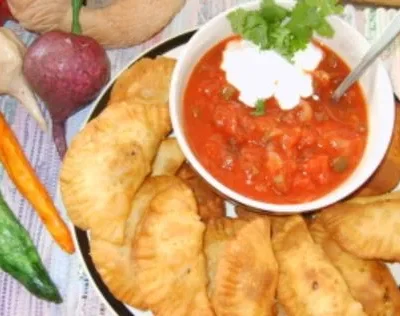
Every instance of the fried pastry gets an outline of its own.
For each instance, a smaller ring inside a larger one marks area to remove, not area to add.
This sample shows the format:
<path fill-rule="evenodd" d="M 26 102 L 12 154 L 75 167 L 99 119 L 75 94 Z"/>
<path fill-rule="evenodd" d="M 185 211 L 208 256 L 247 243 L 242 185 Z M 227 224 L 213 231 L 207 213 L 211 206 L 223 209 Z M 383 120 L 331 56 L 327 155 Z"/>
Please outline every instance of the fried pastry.
<path fill-rule="evenodd" d="M 123 243 L 115 243 L 98 238 L 93 235 L 90 241 L 91 256 L 95 266 L 103 281 L 114 296 L 118 299 L 132 306 L 142 306 L 142 308 L 146 308 L 139 295 L 139 286 L 136 275 L 136 264 L 132 254 L 132 244 L 134 240 L 137 226 L 146 213 L 152 199 L 158 194 L 172 186 L 182 182 L 177 178 L 169 176 L 148 177 L 135 196 L 130 211 L 129 217 L 127 221 Z"/>
<path fill-rule="evenodd" d="M 355 196 L 369 196 L 378 195 L 390 192 L 397 186 L 400 181 L 400 106 L 396 105 L 396 116 L 394 129 L 392 139 L 387 152 L 381 164 L 371 177 L 355 194 Z"/>
<path fill-rule="evenodd" d="M 140 305 L 145 309 L 143 302 L 139 301 L 137 294 L 139 287 L 135 273 L 136 269 L 135 261 L 131 257 L 131 247 L 128 240 L 121 245 L 96 238 L 90 239 L 90 254 L 96 269 L 105 285 L 115 298 L 123 302 L 132 306 Z"/>
<path fill-rule="evenodd" d="M 178 142 L 175 138 L 168 138 L 162 142 L 153 163 L 151 176 L 164 175 L 175 175 L 178 170 L 185 160 L 185 157 L 180 149 Z"/>
<path fill-rule="evenodd" d="M 132 99 L 145 103 L 168 103 L 169 97 L 169 91 L 172 73 L 175 66 L 176 60 L 168 57 L 160 56 L 154 59 L 148 58 L 142 58 L 122 73 L 116 81 L 112 89 L 109 104 Z"/>
<path fill-rule="evenodd" d="M 342 248 L 358 257 L 366 259 L 379 259 L 387 261 L 400 261 L 400 192 L 395 192 L 376 197 L 361 197 L 350 200 L 346 202 L 336 204 L 322 211 L 319 215 L 321 222 L 332 237 Z"/>
<path fill-rule="evenodd" d="M 134 235 L 136 235 L 140 229 L 139 225 L 142 220 L 149 209 L 152 199 L 162 192 L 175 185 L 182 184 L 182 181 L 178 178 L 174 176 L 156 176 L 147 178 L 135 196 L 133 201 L 131 207 L 130 213 L 127 219 L 125 229 L 125 239 L 131 240 L 133 243 Z"/>
<path fill-rule="evenodd" d="M 208 292 L 210 298 L 215 291 L 215 285 L 217 268 L 221 258 L 224 252 L 225 247 L 228 242 L 235 238 L 237 231 L 245 225 L 245 221 L 241 220 L 235 220 L 228 218 L 222 218 L 218 219 L 209 221 L 206 226 L 206 231 L 204 241 L 204 248 L 206 256 L 207 262 L 207 270 L 209 279 L 208 288 Z"/>
<path fill-rule="evenodd" d="M 329 260 L 326 255 L 319 246 L 315 244 L 302 217 L 298 215 L 283 217 L 272 217 L 272 244 L 279 268 L 279 278 L 277 296 L 280 303 L 288 316 L 345 316 L 366 315 L 363 310 L 361 304 L 353 299 L 345 282 L 340 274 Z"/>
<path fill-rule="evenodd" d="M 86 230 L 91 228 L 91 234 L 105 240 L 122 243 L 124 233 L 124 227 L 130 208 L 133 197 L 145 178 L 151 171 L 151 165 L 160 143 L 171 130 L 168 108 L 166 104 L 146 104 L 127 102 L 121 102 L 105 109 L 99 116 L 88 124 L 74 139 L 65 157 L 61 172 L 60 178 L 62 197 L 69 216 L 75 225 Z"/>
<path fill-rule="evenodd" d="M 270 222 L 267 218 L 257 218 L 249 221 L 238 219 L 223 218 L 209 221 L 207 225 L 205 240 L 205 249 L 208 266 L 209 280 L 208 293 L 217 316 L 255 316 L 274 315 L 275 296 L 278 279 L 278 267 L 272 249 L 270 237 Z"/>
<path fill-rule="evenodd" d="M 388 268 L 383 262 L 372 260 L 368 260 L 360 259 L 353 255 L 343 250 L 329 235 L 318 219 L 312 221 L 309 226 L 310 232 L 314 240 L 323 250 L 333 264 L 340 272 L 348 286 L 351 294 L 355 299 L 361 303 L 367 315 L 372 316 L 387 316 L 400 315 L 400 292 L 393 277 Z"/>
<path fill-rule="evenodd" d="M 198 206 L 200 216 L 203 221 L 207 221 L 211 219 L 221 218 L 225 216 L 225 204 L 223 199 L 219 195 L 215 193 L 209 185 L 191 168 L 189 164 L 184 163 L 178 171 L 177 176 L 183 180 L 193 191 L 195 195 Z"/>
<path fill-rule="evenodd" d="M 145 307 L 149 307 L 156 315 L 165 315 L 184 316 L 188 315 L 199 316 L 214 315 L 207 296 L 206 286 L 207 282 L 205 257 L 203 251 L 203 238 L 205 226 L 201 221 L 197 211 L 196 202 L 192 191 L 183 182 L 160 193 L 151 201 L 149 209 L 140 224 L 140 230 L 136 235 L 132 250 L 132 255 L 137 264 L 137 276 L 140 287 L 140 295 Z"/>

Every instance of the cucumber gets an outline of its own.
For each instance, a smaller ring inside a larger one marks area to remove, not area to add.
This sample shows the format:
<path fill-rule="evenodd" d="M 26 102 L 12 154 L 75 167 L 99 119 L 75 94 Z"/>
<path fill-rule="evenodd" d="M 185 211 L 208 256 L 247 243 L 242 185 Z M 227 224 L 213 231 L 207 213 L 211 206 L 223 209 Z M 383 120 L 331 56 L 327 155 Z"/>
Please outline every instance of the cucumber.
<path fill-rule="evenodd" d="M 45 300 L 57 303 L 61 303 L 62 299 L 56 287 L 47 272 L 35 247 L 28 233 L 15 216 L 8 206 L 0 191 L 0 268 L 9 274 L 17 280 L 29 291 L 34 295 Z"/>

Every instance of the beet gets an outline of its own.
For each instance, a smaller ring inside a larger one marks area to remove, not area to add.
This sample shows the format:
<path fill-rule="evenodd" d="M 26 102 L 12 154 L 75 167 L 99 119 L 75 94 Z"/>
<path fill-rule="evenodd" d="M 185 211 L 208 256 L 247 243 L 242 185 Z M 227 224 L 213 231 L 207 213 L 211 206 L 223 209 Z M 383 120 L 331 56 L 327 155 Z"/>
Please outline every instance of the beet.
<path fill-rule="evenodd" d="M 24 59 L 23 70 L 25 77 L 39 97 L 46 103 L 53 122 L 53 137 L 61 159 L 65 154 L 66 150 L 65 129 L 65 122 L 67 118 L 96 97 L 99 92 L 109 79 L 110 75 L 110 64 L 104 48 L 96 41 L 90 37 L 57 31 L 53 31 L 44 34 L 36 39 L 28 49 Z"/>

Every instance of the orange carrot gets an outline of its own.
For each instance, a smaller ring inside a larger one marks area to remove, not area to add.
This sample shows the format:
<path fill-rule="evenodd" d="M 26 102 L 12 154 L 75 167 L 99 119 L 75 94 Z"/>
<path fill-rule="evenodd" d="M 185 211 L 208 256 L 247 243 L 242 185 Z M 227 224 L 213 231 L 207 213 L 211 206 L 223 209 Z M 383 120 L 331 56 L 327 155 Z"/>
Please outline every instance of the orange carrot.
<path fill-rule="evenodd" d="M 44 186 L 40 181 L 25 155 L 15 135 L 7 123 L 3 115 L 0 112 L 0 160 L 9 176 L 23 196 L 29 201 L 55 240 L 60 246 L 64 250 L 69 253 L 75 252 L 74 246 L 70 232 L 68 228 L 60 216 L 49 194 Z"/>

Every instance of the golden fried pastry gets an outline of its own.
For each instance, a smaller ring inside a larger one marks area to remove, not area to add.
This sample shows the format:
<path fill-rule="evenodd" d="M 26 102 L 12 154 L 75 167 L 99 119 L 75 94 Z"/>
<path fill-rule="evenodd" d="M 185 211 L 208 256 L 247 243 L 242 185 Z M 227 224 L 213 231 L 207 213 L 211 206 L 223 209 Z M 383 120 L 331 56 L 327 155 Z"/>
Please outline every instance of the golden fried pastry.
<path fill-rule="evenodd" d="M 114 296 L 118 299 L 133 306 L 139 306 L 145 307 L 138 294 L 139 288 L 136 275 L 136 264 L 132 254 L 132 244 L 134 240 L 137 226 L 148 210 L 151 200 L 157 195 L 170 187 L 182 183 L 178 178 L 169 176 L 148 177 L 135 196 L 131 207 L 129 217 L 127 221 L 123 243 L 115 243 L 98 238 L 94 236 L 90 239 L 91 254 L 94 264 L 103 281 Z"/>
<path fill-rule="evenodd" d="M 211 219 L 221 218 L 225 216 L 225 204 L 223 199 L 213 191 L 211 187 L 185 162 L 178 171 L 177 176 L 183 180 L 194 192 L 197 202 L 200 216 L 203 221 L 207 221 Z"/>
<path fill-rule="evenodd" d="M 125 239 L 134 241 L 134 235 L 137 234 L 140 229 L 139 225 L 142 219 L 145 215 L 149 209 L 150 204 L 153 198 L 155 198 L 157 195 L 171 187 L 183 183 L 180 179 L 174 176 L 169 176 L 164 176 L 148 177 L 143 184 L 135 196 L 132 203 L 130 213 L 127 219 L 125 229 Z"/>
<path fill-rule="evenodd" d="M 358 257 L 366 259 L 379 259 L 387 261 L 400 261 L 400 192 L 395 192 L 376 197 L 360 197 L 341 203 L 336 204 L 322 211 L 319 216 L 322 223 L 332 237 L 342 248 Z"/>
<path fill-rule="evenodd" d="M 134 261 L 131 256 L 131 247 L 128 240 L 121 245 L 96 238 L 92 238 L 90 241 L 90 254 L 96 269 L 105 285 L 115 298 L 132 306 L 140 305 L 146 310 L 146 306 L 139 299 L 137 295 L 139 288 L 136 276 L 136 266 Z"/>
<path fill-rule="evenodd" d="M 208 221 L 205 238 L 205 250 L 207 259 L 210 282 L 207 290 L 217 316 L 233 316 L 237 315 L 252 316 L 274 315 L 275 296 L 278 279 L 278 267 L 272 251 L 270 236 L 270 223 L 267 217 L 254 219 L 249 221 L 224 218 Z"/>
<path fill-rule="evenodd" d="M 170 83 L 173 70 L 175 66 L 176 60 L 168 57 L 160 56 L 154 59 L 148 58 L 142 58 L 128 69 L 122 73 L 116 81 L 112 89 L 109 104 L 127 100 L 134 99 L 144 103 L 168 103 Z"/>
<path fill-rule="evenodd" d="M 235 212 L 239 218 L 247 220 L 251 220 L 251 219 L 268 217 L 269 216 L 265 213 L 257 212 L 258 211 L 253 211 L 243 206 L 239 206 L 239 205 L 235 207 Z"/>
<path fill-rule="evenodd" d="M 175 175 L 178 170 L 185 160 L 185 157 L 180 149 L 178 142 L 175 138 L 168 138 L 162 142 L 160 146 L 157 154 L 154 160 L 152 168 L 152 176 L 163 175 Z"/>
<path fill-rule="evenodd" d="M 323 250 L 333 264 L 339 271 L 348 285 L 351 294 L 355 299 L 361 303 L 367 315 L 372 316 L 385 316 L 400 315 L 400 292 L 387 266 L 383 262 L 371 260 L 363 260 L 345 251 L 332 239 L 319 220 L 313 220 L 309 226 L 309 230 L 314 240 Z"/>
<path fill-rule="evenodd" d="M 135 259 L 137 266 L 137 276 L 140 287 L 140 295 L 145 307 L 149 307 L 156 315 L 165 315 L 184 316 L 188 315 L 199 316 L 213 315 L 206 288 L 207 282 L 205 257 L 203 251 L 203 238 L 205 226 L 201 221 L 197 211 L 196 202 L 192 191 L 183 182 L 160 193 L 151 201 L 149 209 L 140 224 L 140 231 L 137 232 L 132 251 L 132 255 Z"/>
<path fill-rule="evenodd" d="M 355 194 L 355 196 L 370 196 L 383 194 L 392 191 L 397 185 L 400 181 L 400 107 L 398 104 L 396 107 L 396 115 L 394 131 L 390 145 L 385 157 L 380 165 L 373 175 Z"/>
<path fill-rule="evenodd" d="M 343 278 L 333 265 L 319 246 L 315 244 L 302 217 L 298 215 L 283 217 L 272 217 L 272 244 L 279 267 L 278 300 L 283 307 L 288 316 L 345 316 L 366 315 L 363 310 L 361 304 L 353 299 L 347 286 Z"/>
<path fill-rule="evenodd" d="M 82 229 L 91 229 L 91 234 L 105 240 L 122 243 L 124 234 L 124 227 L 130 208 L 133 197 L 145 178 L 151 171 L 151 165 L 160 143 L 171 130 L 168 108 L 166 104 L 146 104 L 127 102 L 121 102 L 105 109 L 99 116 L 88 124 L 74 139 L 65 157 L 60 177 L 62 197 L 70 218 L 74 224 Z"/>
<path fill-rule="evenodd" d="M 208 288 L 208 293 L 210 298 L 215 291 L 215 285 L 217 268 L 227 243 L 235 238 L 237 231 L 241 229 L 244 225 L 246 221 L 240 220 L 235 220 L 228 218 L 223 217 L 223 218 L 212 220 L 209 221 L 206 226 L 206 230 L 204 242 L 204 248 L 206 256 L 207 262 L 207 270 L 209 279 Z"/>

